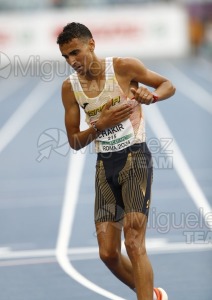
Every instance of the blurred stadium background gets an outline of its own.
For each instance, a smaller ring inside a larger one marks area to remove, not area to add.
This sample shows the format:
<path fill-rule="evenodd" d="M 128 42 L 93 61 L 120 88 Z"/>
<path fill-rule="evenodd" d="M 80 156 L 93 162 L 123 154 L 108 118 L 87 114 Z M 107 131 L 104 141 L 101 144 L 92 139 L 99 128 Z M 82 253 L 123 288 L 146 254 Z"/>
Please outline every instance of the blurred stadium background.
<path fill-rule="evenodd" d="M 2 25 L 0 31 L 1 52 L 4 52 L 19 55 L 23 54 L 26 60 L 26 54 L 31 55 L 36 54 L 42 57 L 46 55 L 49 59 L 53 58 L 58 59 L 58 53 L 55 44 L 55 38 L 65 23 L 77 19 L 89 25 L 94 32 L 95 39 L 99 42 L 100 52 L 105 49 L 105 45 L 102 45 L 103 39 L 110 40 L 111 44 L 106 47 L 106 53 L 109 49 L 120 50 L 119 43 L 128 40 L 132 43 L 136 37 L 142 48 L 129 46 L 128 52 L 132 55 L 139 53 L 143 56 L 152 56 L 156 57 L 161 56 L 161 51 L 166 58 L 168 52 L 169 56 L 198 55 L 203 55 L 211 58 L 212 48 L 212 15 L 212 2 L 203 0 L 177 0 L 163 1 L 159 0 L 139 1 L 134 0 L 129 3 L 128 1 L 96 0 L 89 0 L 72 1 L 64 0 L 44 1 L 0 0 L 1 21 Z M 12 47 L 16 48 L 15 53 L 11 53 Z M 157 45 L 157 51 L 151 47 Z M 185 42 L 189 43 L 186 48 Z"/>
<path fill-rule="evenodd" d="M 177 94 L 171 100 L 145 110 L 147 118 L 147 137 L 151 140 L 162 147 L 160 138 L 176 139 L 197 182 L 190 180 L 193 178 L 186 168 L 179 170 L 161 156 L 163 152 L 155 153 L 156 168 L 153 191 L 154 197 L 147 241 L 148 248 L 155 271 L 155 282 L 167 288 L 171 300 L 185 299 L 200 300 L 211 300 L 212 291 L 211 246 L 211 228 L 205 224 L 206 214 L 209 220 L 212 201 L 212 162 L 210 158 L 212 149 L 211 135 L 212 51 L 212 2 L 201 0 L 152 1 L 98 0 L 0 0 L 0 159 L 0 300 L 36 300 L 101 299 L 128 300 L 135 299 L 135 295 L 111 275 L 99 260 L 93 222 L 93 182 L 95 159 L 91 147 L 78 155 L 69 149 L 63 120 L 64 116 L 60 93 L 62 81 L 69 75 L 70 69 L 62 59 L 55 40 L 63 26 L 70 22 L 75 21 L 83 23 L 90 28 L 96 41 L 96 53 L 100 56 L 137 56 L 150 68 L 170 78 L 177 87 Z M 199 223 L 189 227 L 184 220 L 190 213 Z M 170 145 L 174 155 L 174 161 L 179 162 L 180 153 Z M 155 225 L 153 221 L 155 216 L 163 218 Z M 167 123 L 169 131 L 163 123 L 163 119 Z M 154 124 L 158 121 L 160 126 Z"/>

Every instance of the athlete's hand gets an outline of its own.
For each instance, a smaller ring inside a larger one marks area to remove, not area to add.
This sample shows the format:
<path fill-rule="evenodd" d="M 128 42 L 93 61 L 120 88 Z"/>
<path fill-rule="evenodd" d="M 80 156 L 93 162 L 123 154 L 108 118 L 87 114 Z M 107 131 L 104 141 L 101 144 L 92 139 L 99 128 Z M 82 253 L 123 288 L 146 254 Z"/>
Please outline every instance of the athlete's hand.
<path fill-rule="evenodd" d="M 148 105 L 152 103 L 154 99 L 153 96 L 153 94 L 145 87 L 140 87 L 136 90 L 137 89 L 133 88 L 130 89 L 134 96 L 135 100 L 142 104 L 144 104 Z"/>
<path fill-rule="evenodd" d="M 131 105 L 127 104 L 122 104 L 112 107 L 112 100 L 109 100 L 104 107 L 97 122 L 96 123 L 96 127 L 101 131 L 105 130 L 107 128 L 113 127 L 123 121 L 127 119 L 131 115 L 133 108 Z"/>

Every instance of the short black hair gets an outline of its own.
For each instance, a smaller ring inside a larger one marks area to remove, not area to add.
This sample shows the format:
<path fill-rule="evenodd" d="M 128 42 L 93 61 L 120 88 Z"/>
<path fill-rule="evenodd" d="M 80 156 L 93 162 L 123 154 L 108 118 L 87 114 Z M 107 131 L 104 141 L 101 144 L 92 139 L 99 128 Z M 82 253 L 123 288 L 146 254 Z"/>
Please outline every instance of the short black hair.
<path fill-rule="evenodd" d="M 71 23 L 69 23 L 64 27 L 62 32 L 58 35 L 57 40 L 57 44 L 61 45 L 67 43 L 73 39 L 76 38 L 88 40 L 87 39 L 93 38 L 93 37 L 89 29 L 84 25 L 79 23 L 73 22 Z"/>

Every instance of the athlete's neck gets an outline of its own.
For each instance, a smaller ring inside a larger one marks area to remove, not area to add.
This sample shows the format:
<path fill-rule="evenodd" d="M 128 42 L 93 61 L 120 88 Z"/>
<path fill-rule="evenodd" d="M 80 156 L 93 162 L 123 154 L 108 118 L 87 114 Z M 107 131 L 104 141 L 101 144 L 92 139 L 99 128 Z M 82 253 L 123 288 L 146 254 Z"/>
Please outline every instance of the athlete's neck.
<path fill-rule="evenodd" d="M 105 59 L 100 59 L 95 56 L 93 60 L 90 64 L 89 68 L 85 74 L 86 75 L 80 76 L 82 79 L 91 80 L 100 80 L 105 77 L 105 67 L 106 69 L 105 63 Z"/>

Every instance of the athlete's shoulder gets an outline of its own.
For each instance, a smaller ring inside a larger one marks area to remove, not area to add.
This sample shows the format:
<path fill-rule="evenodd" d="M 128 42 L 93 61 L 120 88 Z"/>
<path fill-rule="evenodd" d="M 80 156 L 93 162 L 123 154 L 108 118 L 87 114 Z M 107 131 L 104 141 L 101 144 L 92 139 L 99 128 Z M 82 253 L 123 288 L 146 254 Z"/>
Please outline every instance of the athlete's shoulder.
<path fill-rule="evenodd" d="M 70 95 L 74 95 L 74 93 L 71 82 L 69 77 L 63 81 L 62 86 L 62 93 L 68 94 Z"/>
<path fill-rule="evenodd" d="M 130 73 L 129 72 L 131 69 L 132 71 L 138 67 L 141 68 L 145 68 L 143 63 L 142 62 L 142 61 L 137 58 L 133 57 L 115 57 L 114 60 L 114 67 L 117 73 L 122 74 L 126 74 L 126 72 Z"/>
<path fill-rule="evenodd" d="M 73 90 L 71 88 L 71 84 L 70 79 L 69 77 L 65 79 L 62 84 L 62 90 L 64 91 L 68 91 Z"/>
<path fill-rule="evenodd" d="M 64 80 L 62 84 L 62 99 L 64 106 L 68 106 L 72 104 L 76 104 L 77 103 L 75 97 L 70 80 L 70 78 L 68 78 Z"/>

